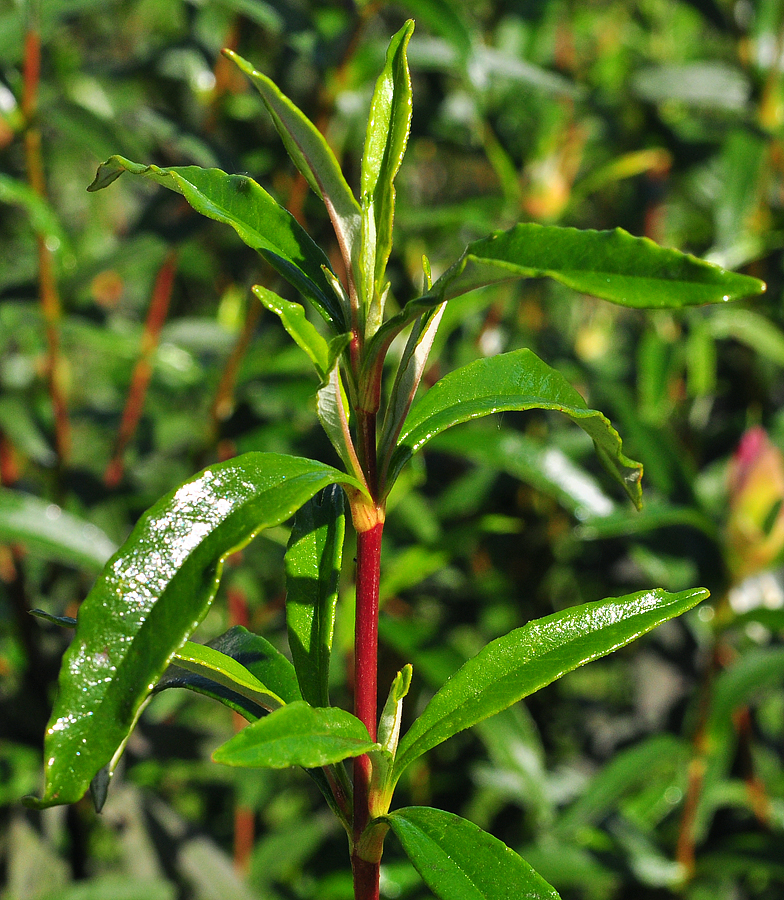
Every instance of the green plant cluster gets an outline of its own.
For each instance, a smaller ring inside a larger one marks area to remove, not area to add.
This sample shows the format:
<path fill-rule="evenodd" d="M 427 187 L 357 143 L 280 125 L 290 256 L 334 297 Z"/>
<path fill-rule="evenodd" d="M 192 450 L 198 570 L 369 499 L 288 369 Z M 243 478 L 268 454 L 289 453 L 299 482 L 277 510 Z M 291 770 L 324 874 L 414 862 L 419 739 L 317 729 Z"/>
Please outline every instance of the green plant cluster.
<path fill-rule="evenodd" d="M 381 896 L 418 897 L 556 896 L 567 897 L 777 897 L 782 887 L 784 673 L 782 593 L 777 581 L 784 474 L 779 439 L 781 126 L 780 5 L 728 8 L 684 3 L 464 5 L 426 1 L 385 8 L 227 2 L 115 4 L 121 28 L 90 3 L 13 6 L 0 19 L 2 228 L 0 419 L 3 731 L 6 897 L 91 896 L 352 897 L 342 821 L 357 869 L 378 855 L 385 830 L 393 830 L 381 868 Z M 363 570 L 364 536 L 387 520 L 379 597 L 381 721 L 350 716 L 353 597 L 349 546 L 343 551 L 345 488 Z M 20 809 L 17 800 L 38 788 L 39 747 L 71 618 L 88 590 L 48 731 L 43 805 L 80 799 L 90 783 L 100 807 L 121 749 L 126 751 L 101 821 L 82 800 L 62 820 Z M 755 294 L 760 284 L 619 231 L 575 231 L 619 226 L 768 281 L 766 299 L 703 308 L 702 304 Z M 369 825 L 358 828 L 343 760 L 369 758 Z M 566 671 L 617 648 L 703 599 L 710 587 L 712 600 L 632 647 L 547 686 Z M 304 766 L 337 815 L 326 819 L 308 782 L 284 768 Z M 219 49 L 223 46 L 260 93 L 270 117 Z M 640 459 L 646 470 L 645 507 L 639 504 Z M 235 712 L 254 723 L 237 734 Z"/>

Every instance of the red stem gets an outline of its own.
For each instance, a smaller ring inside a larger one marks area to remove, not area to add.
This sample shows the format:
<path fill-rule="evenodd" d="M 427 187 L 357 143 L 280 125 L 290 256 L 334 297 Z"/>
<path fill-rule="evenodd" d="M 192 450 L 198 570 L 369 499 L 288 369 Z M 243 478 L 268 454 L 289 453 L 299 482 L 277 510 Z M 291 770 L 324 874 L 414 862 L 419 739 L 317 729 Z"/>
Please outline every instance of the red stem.
<path fill-rule="evenodd" d="M 380 557 L 383 528 L 383 522 L 379 522 L 367 530 L 358 532 L 357 541 L 356 613 L 354 679 L 355 714 L 367 727 L 371 740 L 377 740 L 377 670 Z M 354 817 L 353 826 L 354 848 L 352 859 L 356 900 L 377 900 L 379 893 L 379 862 L 361 859 L 357 852 L 357 845 L 369 819 L 369 796 L 371 773 L 370 759 L 365 755 L 354 760 Z"/>

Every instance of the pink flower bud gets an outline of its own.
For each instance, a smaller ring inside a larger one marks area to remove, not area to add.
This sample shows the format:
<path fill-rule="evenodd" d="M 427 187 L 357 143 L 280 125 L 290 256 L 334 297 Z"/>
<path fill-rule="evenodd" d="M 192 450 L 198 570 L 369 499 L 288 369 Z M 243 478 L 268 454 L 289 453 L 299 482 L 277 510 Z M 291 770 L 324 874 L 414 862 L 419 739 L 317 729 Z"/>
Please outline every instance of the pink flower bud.
<path fill-rule="evenodd" d="M 730 464 L 728 481 L 729 493 L 729 513 L 725 530 L 726 560 L 734 582 L 739 582 L 748 576 L 770 567 L 779 557 L 784 549 L 784 455 L 772 444 L 763 428 L 755 426 L 744 434 Z"/>

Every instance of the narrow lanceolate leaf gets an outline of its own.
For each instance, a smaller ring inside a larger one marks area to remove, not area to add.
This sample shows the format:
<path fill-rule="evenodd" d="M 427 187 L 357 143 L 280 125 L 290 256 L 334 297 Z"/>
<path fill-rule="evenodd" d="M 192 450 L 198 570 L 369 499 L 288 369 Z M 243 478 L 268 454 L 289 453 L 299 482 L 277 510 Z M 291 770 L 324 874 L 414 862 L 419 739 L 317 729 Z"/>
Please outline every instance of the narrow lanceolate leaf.
<path fill-rule="evenodd" d="M 340 372 L 339 366 L 335 365 L 329 374 L 328 382 L 317 392 L 317 414 L 326 434 L 348 471 L 364 484 L 364 477 L 359 463 L 349 425 L 349 407 Z"/>
<path fill-rule="evenodd" d="M 252 676 L 286 703 L 302 699 L 293 665 L 286 657 L 264 638 L 249 631 L 241 626 L 235 626 L 205 645 L 220 653 L 222 657 L 231 658 Z M 154 693 L 170 688 L 184 688 L 217 700 L 243 716 L 250 721 L 254 721 L 264 715 L 267 707 L 235 690 L 227 683 L 221 683 L 209 673 L 181 668 L 176 657 L 155 686 Z M 189 641 L 183 649 L 192 646 Z"/>
<path fill-rule="evenodd" d="M 502 842 L 469 821 L 448 812 L 427 807 L 408 807 L 393 812 L 384 817 L 401 843 L 407 855 L 429 888 L 442 900 L 559 900 L 559 895 L 530 865 Z"/>
<path fill-rule="evenodd" d="M 96 191 L 109 185 L 124 172 L 142 176 L 182 195 L 195 210 L 208 217 L 231 226 L 243 241 L 258 252 L 291 284 L 312 303 L 337 334 L 347 331 L 345 313 L 321 267 L 329 267 L 328 259 L 289 212 L 281 206 L 254 180 L 244 175 L 229 175 L 218 169 L 206 169 L 195 166 L 163 168 L 138 164 L 114 155 L 99 167 L 96 177 L 87 190 Z"/>
<path fill-rule="evenodd" d="M 268 453 L 251 453 L 211 467 L 161 499 L 140 520 L 126 542 L 110 561 L 80 608 L 75 636 L 64 656 L 58 696 L 45 740 L 45 786 L 43 798 L 30 803 L 43 806 L 76 801 L 83 795 L 96 772 L 110 760 L 131 729 L 138 712 L 172 658 L 204 616 L 215 593 L 225 557 L 251 540 L 262 529 L 285 521 L 316 492 L 331 484 L 342 483 L 361 489 L 351 477 L 315 461 Z"/>
<path fill-rule="evenodd" d="M 286 703 L 234 659 L 208 646 L 188 641 L 175 653 L 173 659 L 175 665 L 189 672 L 207 678 L 269 711 L 279 708 Z"/>
<path fill-rule="evenodd" d="M 317 195 L 324 201 L 334 227 L 348 272 L 355 271 L 354 261 L 358 253 L 361 216 L 360 207 L 345 179 L 332 150 L 316 127 L 289 98 L 285 96 L 271 80 L 231 50 L 224 50 L 224 54 L 236 64 L 259 92 L 291 159 Z"/>
<path fill-rule="evenodd" d="M 492 642 L 460 668 L 440 689 L 400 742 L 394 769 L 395 781 L 412 761 L 453 735 L 476 724 L 538 690 L 581 665 L 612 652 L 666 621 L 686 611 L 708 596 L 707 590 L 697 589 L 671 594 L 658 589 L 574 607 L 532 622 Z"/>
<path fill-rule="evenodd" d="M 303 305 L 282 298 L 274 292 L 261 285 L 254 285 L 252 291 L 264 306 L 279 317 L 285 329 L 295 342 L 308 356 L 314 365 L 322 385 L 328 381 L 329 374 L 351 339 L 351 333 L 337 335 L 328 342 L 307 319 Z"/>
<path fill-rule="evenodd" d="M 0 487 L 0 539 L 13 543 L 19 543 L 45 558 L 96 571 L 101 569 L 117 548 L 105 533 L 96 526 L 65 511 L 57 505 L 28 494 Z"/>
<path fill-rule="evenodd" d="M 382 317 L 380 298 L 384 288 L 382 281 L 391 250 L 395 192 L 393 182 L 402 162 L 409 134 L 412 111 L 412 95 L 410 75 L 405 51 L 415 25 L 410 19 L 392 39 L 388 48 L 384 67 L 376 83 L 371 105 L 361 169 L 361 190 L 363 213 L 362 258 L 367 297 L 373 311 L 369 324 L 372 332 L 376 330 Z"/>
<path fill-rule="evenodd" d="M 754 278 L 727 271 L 690 255 L 659 246 L 649 239 L 633 237 L 621 229 L 598 231 L 523 223 L 470 244 L 460 259 L 436 281 L 430 292 L 439 302 L 482 286 L 517 277 L 550 277 L 576 290 L 629 307 L 644 308 L 672 308 L 735 300 L 765 291 L 764 283 Z"/>
<path fill-rule="evenodd" d="M 422 297 L 412 300 L 397 314 L 384 323 L 368 345 L 366 355 L 370 365 L 403 329 L 425 310 L 476 288 L 520 277 L 550 277 L 576 290 L 629 307 L 648 308 L 674 308 L 734 300 L 764 292 L 765 284 L 757 279 L 727 271 L 690 255 L 659 246 L 648 239 L 633 237 L 621 229 L 597 231 L 522 223 L 507 231 L 494 233 L 469 245 L 463 254 L 432 286 Z"/>
<path fill-rule="evenodd" d="M 419 385 L 445 308 L 445 303 L 420 317 L 413 327 L 400 361 L 384 418 L 378 454 L 381 459 L 386 459 L 394 447 Z"/>
<path fill-rule="evenodd" d="M 622 484 L 635 505 L 640 506 L 642 465 L 623 456 L 620 437 L 604 415 L 588 407 L 580 395 L 557 371 L 546 364 L 527 348 L 473 362 L 449 374 L 436 383 L 412 408 L 388 465 L 385 490 L 389 490 L 400 471 L 413 454 L 438 433 L 454 425 L 497 412 L 509 410 L 546 409 L 564 412 L 590 435 L 600 458 L 613 476 Z"/>
<path fill-rule="evenodd" d="M 348 758 L 359 756 L 379 747 L 370 739 L 367 730 L 361 721 L 349 713 L 337 707 L 315 709 L 303 701 L 297 701 L 281 708 L 245 728 L 212 754 L 216 762 L 232 766 L 258 768 L 283 768 L 294 766 L 309 768 L 334 764 Z"/>
<path fill-rule="evenodd" d="M 328 678 L 345 529 L 345 506 L 343 493 L 339 486 L 331 486 L 324 493 L 313 498 L 299 510 L 295 518 L 285 558 L 286 580 L 286 615 L 290 648 L 303 698 L 313 706 L 324 707 L 329 705 Z"/>

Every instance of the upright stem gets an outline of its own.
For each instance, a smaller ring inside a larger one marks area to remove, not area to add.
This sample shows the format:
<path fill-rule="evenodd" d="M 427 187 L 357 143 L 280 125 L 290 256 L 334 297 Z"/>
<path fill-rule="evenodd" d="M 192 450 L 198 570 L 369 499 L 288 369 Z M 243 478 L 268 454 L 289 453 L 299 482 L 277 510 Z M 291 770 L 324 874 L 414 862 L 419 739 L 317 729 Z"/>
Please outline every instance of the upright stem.
<path fill-rule="evenodd" d="M 357 532 L 356 614 L 354 680 L 355 714 L 366 726 L 372 741 L 377 737 L 377 666 L 380 557 L 383 528 L 383 512 L 380 512 L 378 521 L 366 530 Z M 368 755 L 354 759 L 354 806 L 352 863 L 356 900 L 376 900 L 379 896 L 379 859 L 364 859 L 359 852 L 359 841 L 369 820 L 369 796 L 371 776 L 371 763 Z"/>

